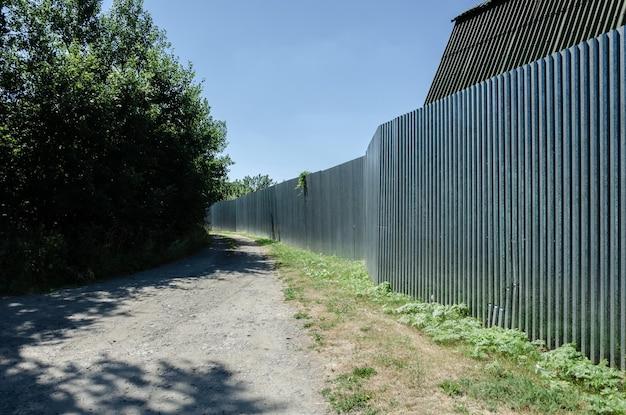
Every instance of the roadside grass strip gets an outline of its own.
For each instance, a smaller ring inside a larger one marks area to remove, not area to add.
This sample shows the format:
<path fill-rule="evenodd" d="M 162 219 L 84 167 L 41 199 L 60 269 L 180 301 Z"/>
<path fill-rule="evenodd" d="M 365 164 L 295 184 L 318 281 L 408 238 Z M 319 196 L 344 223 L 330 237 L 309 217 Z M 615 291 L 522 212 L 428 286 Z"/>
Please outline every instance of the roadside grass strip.
<path fill-rule="evenodd" d="M 389 282 L 373 285 L 362 262 L 318 254 L 267 240 L 261 240 L 286 276 L 286 300 L 298 300 L 304 309 L 295 315 L 311 332 L 317 347 L 329 347 L 324 336 L 333 336 L 339 340 L 342 332 L 336 332 L 349 324 L 358 325 L 358 342 L 368 341 L 368 352 L 359 354 L 362 365 L 357 365 L 337 375 L 323 393 L 336 413 L 402 413 L 402 399 L 385 397 L 393 393 L 393 388 L 384 384 L 400 377 L 418 386 L 428 384 L 430 375 L 424 368 L 419 354 L 406 339 L 395 338 L 390 325 L 379 327 L 385 315 L 426 335 L 443 356 L 454 354 L 464 356 L 475 364 L 473 368 L 465 368 L 453 377 L 443 379 L 435 385 L 441 395 L 453 400 L 453 412 L 465 414 L 490 412 L 552 414 L 569 413 L 626 414 L 626 392 L 623 372 L 609 367 L 605 361 L 595 364 L 581 354 L 573 344 L 566 344 L 554 350 L 546 350 L 544 342 L 530 342 L 523 331 L 483 326 L 480 321 L 470 316 L 470 309 L 464 304 L 444 305 L 433 302 L 422 302 L 394 291 Z M 315 307 L 324 307 L 324 314 L 313 313 Z M 306 296 L 305 291 L 317 294 Z"/>

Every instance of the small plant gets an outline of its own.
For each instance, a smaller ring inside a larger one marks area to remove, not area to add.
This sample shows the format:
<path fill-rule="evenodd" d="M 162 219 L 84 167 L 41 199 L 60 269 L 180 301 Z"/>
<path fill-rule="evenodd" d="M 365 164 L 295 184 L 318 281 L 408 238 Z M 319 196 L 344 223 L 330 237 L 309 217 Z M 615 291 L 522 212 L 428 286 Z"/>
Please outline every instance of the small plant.
<path fill-rule="evenodd" d="M 367 403 L 371 399 L 371 395 L 363 387 L 363 382 L 376 374 L 376 369 L 369 367 L 357 367 L 350 372 L 339 376 L 335 379 L 333 388 L 327 388 L 322 391 L 323 396 L 327 399 L 335 411 L 339 413 L 345 413 L 358 410 L 364 411 L 366 413 L 373 413 L 372 409 L 368 407 Z"/>
<path fill-rule="evenodd" d="M 308 191 L 307 184 L 307 176 L 311 173 L 305 170 L 300 173 L 298 177 L 297 182 L 296 189 L 297 189 L 301 190 L 303 195 L 306 196 Z"/>
<path fill-rule="evenodd" d="M 284 296 L 286 301 L 290 301 L 296 299 L 296 291 L 294 288 L 288 287 L 283 290 Z"/>
<path fill-rule="evenodd" d="M 352 372 L 352 376 L 364 379 L 367 379 L 376 374 L 376 370 L 370 367 L 362 367 L 360 368 L 355 368 Z"/>
<path fill-rule="evenodd" d="M 312 334 L 310 335 L 314 338 L 313 339 L 317 346 L 320 346 L 324 344 L 324 339 L 322 335 L 318 331 L 314 331 L 310 333 Z"/>
<path fill-rule="evenodd" d="M 309 314 L 305 312 L 300 311 L 294 314 L 294 318 L 299 320 L 300 319 L 310 319 L 310 318 Z"/>
<path fill-rule="evenodd" d="M 444 392 L 445 393 L 449 396 L 453 397 L 455 396 L 459 396 L 463 394 L 463 389 L 460 383 L 455 381 L 447 380 L 446 380 L 439 385 Z"/>

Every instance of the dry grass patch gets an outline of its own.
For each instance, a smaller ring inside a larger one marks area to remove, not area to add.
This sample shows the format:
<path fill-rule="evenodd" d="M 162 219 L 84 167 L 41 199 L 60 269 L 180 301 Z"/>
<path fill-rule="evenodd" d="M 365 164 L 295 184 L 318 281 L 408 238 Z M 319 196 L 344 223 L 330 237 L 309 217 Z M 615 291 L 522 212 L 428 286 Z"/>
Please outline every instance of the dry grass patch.
<path fill-rule="evenodd" d="M 316 262 L 314 273 L 319 277 L 313 279 L 292 263 L 289 255 L 293 249 L 273 244 L 271 248 L 286 288 L 285 293 L 298 293 L 297 297 L 286 295 L 287 300 L 296 302 L 301 310 L 294 316 L 302 321 L 314 340 L 313 347 L 320 354 L 325 365 L 328 386 L 322 392 L 337 413 L 376 414 L 404 414 L 411 413 L 428 414 L 465 413 L 466 408 L 471 408 L 471 413 L 484 413 L 479 404 L 465 397 L 459 398 L 447 396 L 438 385 L 445 379 L 475 372 L 476 363 L 457 350 L 436 345 L 429 339 L 413 329 L 399 323 L 395 317 L 383 312 L 381 307 L 367 296 L 359 294 L 360 288 L 371 289 L 371 284 L 368 279 L 363 286 L 353 281 L 339 285 L 332 276 L 333 272 L 322 262 Z M 359 271 L 362 267 L 361 263 L 351 263 Z"/>

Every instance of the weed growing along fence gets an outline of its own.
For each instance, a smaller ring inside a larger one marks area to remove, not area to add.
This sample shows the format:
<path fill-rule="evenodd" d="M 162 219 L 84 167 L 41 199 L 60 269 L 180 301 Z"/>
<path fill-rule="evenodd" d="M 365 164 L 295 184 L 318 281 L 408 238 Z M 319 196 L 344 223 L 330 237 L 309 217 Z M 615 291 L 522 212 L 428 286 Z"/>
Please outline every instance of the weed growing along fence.
<path fill-rule="evenodd" d="M 214 228 L 255 233 L 322 252 L 364 259 L 375 282 L 389 281 L 394 289 L 419 298 L 448 304 L 465 303 L 485 324 L 522 329 L 532 339 L 542 339 L 551 347 L 574 341 L 594 362 L 606 357 L 612 365 L 625 367 L 626 340 L 626 44 L 622 28 L 474 86 L 379 126 L 364 158 L 355 160 L 361 170 L 353 168 L 351 180 L 333 173 L 351 163 L 307 176 L 307 195 L 297 193 L 295 179 L 231 202 L 221 202 L 211 207 Z"/>

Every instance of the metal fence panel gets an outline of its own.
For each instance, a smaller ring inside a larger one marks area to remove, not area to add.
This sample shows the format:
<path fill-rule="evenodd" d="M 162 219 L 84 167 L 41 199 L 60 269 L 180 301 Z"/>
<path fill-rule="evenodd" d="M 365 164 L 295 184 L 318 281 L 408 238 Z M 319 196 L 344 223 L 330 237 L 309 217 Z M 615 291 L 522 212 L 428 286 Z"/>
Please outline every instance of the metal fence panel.
<path fill-rule="evenodd" d="M 614 366 L 626 368 L 626 44 L 622 28 L 491 79 L 380 125 L 376 130 L 363 157 L 308 176 L 306 192 L 296 188 L 296 178 L 233 201 L 225 201 L 211 206 L 209 218 L 213 228 L 253 233 L 324 253 L 366 260 L 368 272 L 375 282 L 389 282 L 393 288 L 426 301 L 469 304 L 472 314 L 488 324 L 523 329 L 531 339 L 544 339 L 551 348 L 573 341 L 595 361 L 605 358 Z"/>

